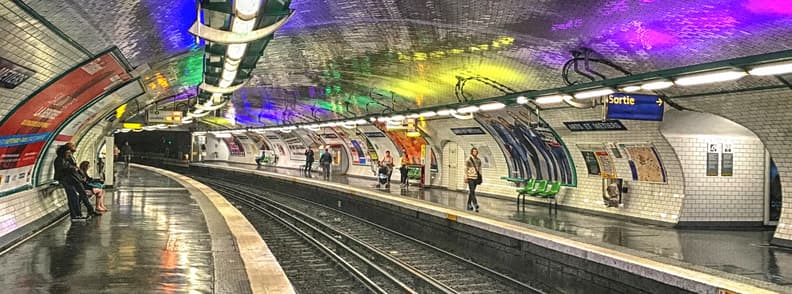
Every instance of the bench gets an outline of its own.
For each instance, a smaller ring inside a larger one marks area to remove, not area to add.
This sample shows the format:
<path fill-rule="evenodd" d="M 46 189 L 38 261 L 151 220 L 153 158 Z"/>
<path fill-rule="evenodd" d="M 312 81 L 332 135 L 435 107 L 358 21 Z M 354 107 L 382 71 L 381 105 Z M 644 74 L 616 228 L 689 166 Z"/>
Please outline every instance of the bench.
<path fill-rule="evenodd" d="M 561 184 L 560 182 L 542 180 L 502 177 L 501 179 L 519 184 L 524 182 L 524 186 L 516 190 L 518 194 L 517 199 L 517 205 L 521 204 L 520 200 L 522 197 L 522 205 L 524 206 L 526 196 L 531 196 L 539 198 L 547 199 L 551 214 L 554 206 L 557 212 L 557 202 L 556 195 L 560 192 Z"/>

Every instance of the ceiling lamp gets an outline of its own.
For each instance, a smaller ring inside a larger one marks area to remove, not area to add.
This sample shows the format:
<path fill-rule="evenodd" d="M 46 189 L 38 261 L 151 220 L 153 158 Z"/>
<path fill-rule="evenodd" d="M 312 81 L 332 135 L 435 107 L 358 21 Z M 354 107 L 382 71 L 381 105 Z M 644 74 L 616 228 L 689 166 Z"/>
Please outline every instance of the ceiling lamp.
<path fill-rule="evenodd" d="M 362 125 L 367 124 L 367 121 L 364 119 L 359 119 L 355 121 L 355 124 Z"/>
<path fill-rule="evenodd" d="M 214 133 L 213 135 L 217 138 L 230 138 L 233 136 L 229 133 Z"/>
<path fill-rule="evenodd" d="M 390 116 L 390 121 L 403 121 L 406 117 L 403 115 L 395 115 L 391 117 Z"/>
<path fill-rule="evenodd" d="M 420 116 L 425 118 L 432 117 L 438 115 L 436 112 L 432 111 L 427 111 L 419 114 Z"/>
<path fill-rule="evenodd" d="M 444 116 L 449 115 L 457 112 L 454 110 L 448 109 L 444 109 L 436 112 L 437 115 Z"/>
<path fill-rule="evenodd" d="M 406 116 L 407 118 L 416 119 L 414 118 L 419 118 L 421 115 L 417 113 L 412 113 Z"/>
<path fill-rule="evenodd" d="M 456 112 L 461 113 L 473 113 L 479 111 L 479 107 L 475 106 L 466 106 L 468 107 L 463 107 L 456 110 Z"/>
<path fill-rule="evenodd" d="M 247 48 L 247 43 L 242 43 L 244 44 L 232 44 L 228 45 L 227 53 L 227 57 L 231 59 L 235 59 L 238 60 L 242 58 Z"/>
<path fill-rule="evenodd" d="M 563 95 L 559 94 L 560 95 L 555 95 L 539 97 L 533 101 L 537 104 L 546 104 L 559 103 L 563 101 L 565 97 L 567 97 L 571 98 L 571 97 L 567 95 Z"/>
<path fill-rule="evenodd" d="M 375 117 L 371 117 L 368 119 L 372 122 L 376 122 L 377 120 L 377 118 Z"/>
<path fill-rule="evenodd" d="M 728 81 L 736 80 L 741 78 L 747 74 L 743 71 L 731 70 L 724 70 L 726 71 L 721 71 L 698 74 L 686 76 L 681 77 L 675 80 L 675 84 L 682 86 L 687 86 L 704 84 Z"/>
<path fill-rule="evenodd" d="M 642 87 L 637 85 L 629 85 L 631 86 L 626 86 L 620 89 L 623 92 L 633 92 L 641 90 Z"/>
<path fill-rule="evenodd" d="M 524 104 L 528 103 L 529 99 L 527 97 L 523 96 L 518 96 L 516 102 L 519 104 Z"/>
<path fill-rule="evenodd" d="M 758 76 L 775 75 L 779 75 L 783 74 L 792 73 L 792 62 L 788 61 L 784 62 L 780 62 L 767 64 L 754 67 L 747 72 L 752 75 Z"/>
<path fill-rule="evenodd" d="M 376 121 L 381 122 L 386 122 L 390 119 L 387 117 L 380 117 L 376 119 L 378 120 Z"/>
<path fill-rule="evenodd" d="M 501 109 L 505 108 L 506 105 L 502 103 L 498 102 L 494 102 L 492 103 L 484 104 L 479 106 L 479 109 L 483 111 L 489 111 Z"/>
<path fill-rule="evenodd" d="M 595 89 L 581 92 L 574 94 L 574 97 L 578 99 L 585 99 L 590 98 L 607 95 L 614 93 L 613 89 L 607 88 L 597 88 L 599 89 Z"/>
<path fill-rule="evenodd" d="M 261 0 L 235 0 L 234 3 L 234 7 L 237 17 L 244 19 L 250 19 L 256 17 L 260 9 L 261 5 Z"/>
<path fill-rule="evenodd" d="M 646 90 L 656 90 L 668 88 L 674 85 L 674 83 L 670 81 L 664 80 L 658 80 L 656 81 L 651 81 L 641 85 L 641 89 Z"/>

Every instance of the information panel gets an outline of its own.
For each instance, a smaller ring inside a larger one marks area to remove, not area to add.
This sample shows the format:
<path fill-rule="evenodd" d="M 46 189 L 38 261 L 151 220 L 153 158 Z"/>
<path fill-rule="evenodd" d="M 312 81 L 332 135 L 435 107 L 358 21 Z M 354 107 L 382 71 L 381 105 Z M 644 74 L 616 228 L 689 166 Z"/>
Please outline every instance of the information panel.
<path fill-rule="evenodd" d="M 607 119 L 614 119 L 645 120 L 654 121 L 662 121 L 664 112 L 663 101 L 659 96 L 653 95 L 615 93 L 607 96 Z"/>

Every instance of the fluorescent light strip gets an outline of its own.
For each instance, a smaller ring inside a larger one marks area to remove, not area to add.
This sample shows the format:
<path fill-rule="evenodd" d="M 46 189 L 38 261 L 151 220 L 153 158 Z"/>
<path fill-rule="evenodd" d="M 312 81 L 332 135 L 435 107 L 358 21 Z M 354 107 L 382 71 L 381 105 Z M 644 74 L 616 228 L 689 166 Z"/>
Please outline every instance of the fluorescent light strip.
<path fill-rule="evenodd" d="M 574 94 L 574 97 L 578 99 L 583 99 L 590 98 L 607 95 L 614 93 L 613 89 L 607 88 L 598 88 L 600 89 L 595 89 L 587 91 L 585 91 Z"/>
<path fill-rule="evenodd" d="M 427 111 L 419 114 L 422 117 L 426 118 L 431 117 L 433 117 L 439 114 L 435 113 L 437 112 L 431 111 Z"/>
<path fill-rule="evenodd" d="M 730 71 L 723 71 L 706 73 L 686 76 L 681 77 L 675 80 L 675 84 L 682 86 L 688 86 L 697 85 L 720 82 L 736 80 L 741 78 L 748 74 L 743 71 L 728 70 Z"/>
<path fill-rule="evenodd" d="M 445 110 L 440 110 L 436 112 L 437 115 L 444 116 L 452 114 L 457 112 L 455 110 L 447 109 L 443 109 Z"/>
<path fill-rule="evenodd" d="M 668 88 L 674 85 L 674 83 L 670 81 L 664 80 L 660 80 L 658 81 L 652 81 L 641 85 L 641 89 L 648 90 L 656 90 Z"/>
<path fill-rule="evenodd" d="M 626 92 L 633 92 L 641 90 L 642 87 L 637 85 L 632 85 L 630 86 L 626 86 L 620 89 L 621 91 Z"/>
<path fill-rule="evenodd" d="M 516 102 L 519 104 L 524 104 L 528 103 L 529 99 L 527 97 L 523 96 L 518 96 Z"/>
<path fill-rule="evenodd" d="M 547 96 L 539 97 L 534 100 L 536 104 L 546 104 L 559 103 L 563 101 L 564 97 L 570 97 L 566 95 L 550 95 L 552 96 Z"/>
<path fill-rule="evenodd" d="M 506 105 L 502 103 L 498 102 L 494 102 L 492 103 L 484 104 L 479 106 L 479 109 L 483 111 L 489 111 L 501 109 L 505 108 Z"/>
<path fill-rule="evenodd" d="M 773 63 L 757 66 L 749 70 L 749 74 L 757 76 L 775 75 L 779 75 L 783 74 L 792 73 L 792 62 L 789 61 L 785 62 Z"/>
<path fill-rule="evenodd" d="M 461 113 L 471 113 L 479 111 L 479 110 L 478 106 L 472 105 L 474 106 L 469 106 L 460 108 L 456 110 L 456 112 Z"/>

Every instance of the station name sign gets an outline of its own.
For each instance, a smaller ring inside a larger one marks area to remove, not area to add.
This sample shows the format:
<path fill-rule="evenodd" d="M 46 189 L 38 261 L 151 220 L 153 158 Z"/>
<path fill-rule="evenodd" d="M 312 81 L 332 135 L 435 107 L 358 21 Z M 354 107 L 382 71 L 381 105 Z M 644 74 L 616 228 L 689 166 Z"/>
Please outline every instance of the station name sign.
<path fill-rule="evenodd" d="M 478 127 L 469 127 L 465 128 L 451 128 L 451 131 L 456 135 L 462 136 L 465 135 L 484 135 L 486 134 L 482 128 Z"/>
<path fill-rule="evenodd" d="M 605 121 L 585 121 L 563 122 L 569 130 L 573 132 L 594 131 L 617 131 L 628 130 L 619 120 L 607 120 Z"/>
<path fill-rule="evenodd" d="M 652 121 L 662 121 L 664 112 L 663 101 L 659 96 L 653 95 L 615 93 L 607 96 L 607 119 L 614 119 L 645 120 Z"/>
<path fill-rule="evenodd" d="M 0 87 L 9 89 L 13 89 L 19 85 L 32 76 L 35 72 L 31 70 L 16 64 L 10 61 L 0 57 Z"/>
<path fill-rule="evenodd" d="M 364 132 L 365 136 L 370 138 L 377 137 L 385 137 L 385 134 L 384 134 L 380 132 Z"/>

